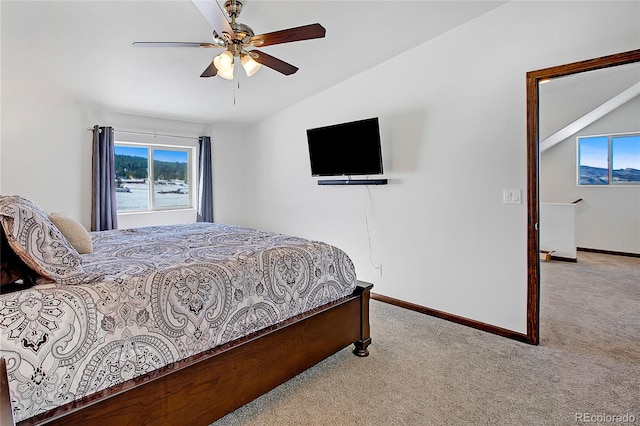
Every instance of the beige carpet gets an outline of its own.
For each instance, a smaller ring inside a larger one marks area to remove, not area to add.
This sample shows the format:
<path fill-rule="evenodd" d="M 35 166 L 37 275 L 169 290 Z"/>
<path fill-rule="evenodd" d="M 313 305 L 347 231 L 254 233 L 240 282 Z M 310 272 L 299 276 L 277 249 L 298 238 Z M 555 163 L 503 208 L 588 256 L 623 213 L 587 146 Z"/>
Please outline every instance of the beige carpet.
<path fill-rule="evenodd" d="M 541 346 L 532 346 L 375 301 L 371 302 L 372 343 L 369 358 L 356 358 L 347 348 L 267 394 L 216 422 L 215 426 L 238 425 L 526 425 L 631 424 L 614 421 L 626 419 L 611 416 L 624 416 L 640 425 L 640 259 L 580 252 L 578 264 L 554 261 L 542 264 L 541 325 Z"/>

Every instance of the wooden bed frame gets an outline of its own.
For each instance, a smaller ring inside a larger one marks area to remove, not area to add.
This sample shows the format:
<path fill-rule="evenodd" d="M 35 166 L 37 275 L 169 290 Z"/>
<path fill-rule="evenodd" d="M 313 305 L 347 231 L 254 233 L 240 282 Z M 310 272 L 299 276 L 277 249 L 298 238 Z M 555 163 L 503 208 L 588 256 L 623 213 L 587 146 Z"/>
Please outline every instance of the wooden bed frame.
<path fill-rule="evenodd" d="M 353 343 L 355 355 L 363 357 L 369 354 L 367 347 L 370 343 L 369 304 L 371 284 L 360 282 L 352 295 L 302 314 L 281 323 L 134 379 L 20 422 L 19 426 L 42 424 L 52 425 L 73 424 L 128 425 L 156 424 L 169 425 L 207 425 L 251 401 Z M 8 381 L 4 360 L 0 358 L 0 426 L 14 425 L 10 408 Z"/>

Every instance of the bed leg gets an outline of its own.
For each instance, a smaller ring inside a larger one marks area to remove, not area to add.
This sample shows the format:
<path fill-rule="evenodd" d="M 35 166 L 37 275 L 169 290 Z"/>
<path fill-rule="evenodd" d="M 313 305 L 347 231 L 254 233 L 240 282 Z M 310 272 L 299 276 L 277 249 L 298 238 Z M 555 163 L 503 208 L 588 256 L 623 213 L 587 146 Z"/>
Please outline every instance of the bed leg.
<path fill-rule="evenodd" d="M 9 390 L 8 377 L 7 373 L 6 362 L 4 358 L 0 358 L 0 426 L 15 426 Z"/>
<path fill-rule="evenodd" d="M 368 347 L 371 343 L 369 316 L 369 311 L 370 291 L 374 284 L 358 281 L 358 289 L 361 293 L 360 296 L 360 339 L 353 343 L 355 347 L 353 351 L 354 354 L 359 357 L 365 357 L 369 355 Z"/>
<path fill-rule="evenodd" d="M 369 338 L 365 340 L 360 340 L 354 343 L 355 349 L 354 347 L 353 352 L 356 356 L 361 357 L 365 357 L 369 355 L 369 352 L 367 348 L 371 342 L 371 338 Z"/>

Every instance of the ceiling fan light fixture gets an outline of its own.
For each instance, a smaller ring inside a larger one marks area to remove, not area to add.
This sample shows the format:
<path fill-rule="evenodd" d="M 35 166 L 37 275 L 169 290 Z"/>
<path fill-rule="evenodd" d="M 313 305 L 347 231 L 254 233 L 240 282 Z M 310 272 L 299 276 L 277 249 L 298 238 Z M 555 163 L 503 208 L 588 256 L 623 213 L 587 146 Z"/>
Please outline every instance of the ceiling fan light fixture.
<path fill-rule="evenodd" d="M 228 50 L 215 57 L 213 61 L 215 66 L 217 70 L 217 74 L 223 78 L 230 80 L 234 79 L 233 78 L 234 64 L 234 57 L 232 53 Z"/>
<path fill-rule="evenodd" d="M 234 76 L 234 70 L 233 63 L 231 67 L 229 70 L 221 71 L 223 70 L 218 70 L 217 76 L 218 75 L 223 78 L 229 80 L 233 80 Z"/>
<path fill-rule="evenodd" d="M 223 72 L 233 70 L 234 60 L 233 54 L 230 51 L 226 50 L 219 55 L 214 58 L 214 64 L 218 70 L 218 72 Z"/>
<path fill-rule="evenodd" d="M 243 67 L 248 77 L 250 77 L 256 73 L 261 67 L 261 64 L 254 60 L 250 55 L 246 54 L 242 56 L 241 61 Z"/>

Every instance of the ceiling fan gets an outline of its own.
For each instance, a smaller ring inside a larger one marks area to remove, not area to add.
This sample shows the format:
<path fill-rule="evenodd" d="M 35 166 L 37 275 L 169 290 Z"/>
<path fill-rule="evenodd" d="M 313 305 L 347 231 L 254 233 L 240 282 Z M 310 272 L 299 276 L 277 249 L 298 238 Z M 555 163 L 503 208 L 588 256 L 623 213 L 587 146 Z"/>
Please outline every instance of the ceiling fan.
<path fill-rule="evenodd" d="M 263 65 L 275 70 L 285 75 L 295 74 L 298 68 L 286 62 L 260 51 L 254 48 L 278 44 L 325 37 L 326 29 L 318 23 L 257 35 L 253 31 L 250 27 L 237 21 L 243 6 L 242 0 L 227 0 L 224 5 L 224 12 L 216 0 L 192 0 L 194 4 L 213 28 L 213 42 L 133 42 L 134 47 L 182 47 L 221 48 L 226 49 L 220 55 L 216 56 L 200 77 L 211 77 L 217 75 L 229 80 L 233 79 L 233 74 L 235 58 L 239 59 L 248 76 L 252 75 Z"/>

